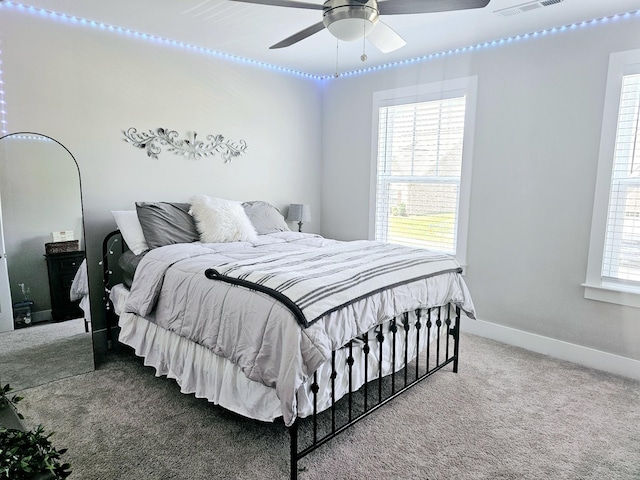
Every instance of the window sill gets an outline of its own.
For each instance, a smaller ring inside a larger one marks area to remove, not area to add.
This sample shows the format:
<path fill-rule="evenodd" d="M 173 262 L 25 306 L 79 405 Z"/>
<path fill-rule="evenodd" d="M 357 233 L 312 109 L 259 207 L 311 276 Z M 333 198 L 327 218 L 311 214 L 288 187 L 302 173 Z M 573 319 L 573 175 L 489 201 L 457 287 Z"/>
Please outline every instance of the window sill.
<path fill-rule="evenodd" d="M 585 298 L 593 300 L 611 303 L 638 308 L 640 308 L 640 289 L 621 285 L 609 284 L 602 283 L 598 285 L 585 283 L 581 285 L 585 288 Z"/>

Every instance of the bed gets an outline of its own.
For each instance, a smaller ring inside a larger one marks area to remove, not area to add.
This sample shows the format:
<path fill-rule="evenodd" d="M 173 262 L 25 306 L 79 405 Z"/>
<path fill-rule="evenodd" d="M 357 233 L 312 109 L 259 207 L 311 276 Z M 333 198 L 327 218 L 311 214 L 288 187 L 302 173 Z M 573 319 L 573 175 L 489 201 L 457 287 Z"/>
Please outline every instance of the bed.
<path fill-rule="evenodd" d="M 299 460 L 418 382 L 450 364 L 457 373 L 461 312 L 473 319 L 475 310 L 458 265 L 452 257 L 428 251 L 370 241 L 339 242 L 316 235 L 290 231 L 280 212 L 266 202 L 236 202 L 199 195 L 186 204 L 166 202 L 138 202 L 135 211 L 114 212 L 118 229 L 104 239 L 104 277 L 109 339 L 116 324 L 120 328 L 118 341 L 130 347 L 160 374 L 176 380 L 183 393 L 195 395 L 249 418 L 262 421 L 282 421 L 291 434 L 291 478 L 297 478 Z"/>

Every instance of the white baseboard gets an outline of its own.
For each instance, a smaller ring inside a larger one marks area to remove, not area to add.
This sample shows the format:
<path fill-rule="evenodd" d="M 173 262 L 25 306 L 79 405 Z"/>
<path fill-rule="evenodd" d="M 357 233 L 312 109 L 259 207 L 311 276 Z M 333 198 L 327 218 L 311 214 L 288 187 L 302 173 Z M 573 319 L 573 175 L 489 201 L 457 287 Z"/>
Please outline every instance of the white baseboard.
<path fill-rule="evenodd" d="M 591 368 L 597 369 L 638 380 L 640 380 L 640 361 L 612 354 L 586 347 L 496 324 L 480 320 L 462 319 L 461 326 L 462 331 L 491 339 L 563 360 L 573 362 Z"/>
<path fill-rule="evenodd" d="M 51 309 L 47 309 L 49 310 L 44 310 L 32 312 L 32 323 L 36 323 L 46 321 L 50 321 L 52 320 L 52 316 Z"/>

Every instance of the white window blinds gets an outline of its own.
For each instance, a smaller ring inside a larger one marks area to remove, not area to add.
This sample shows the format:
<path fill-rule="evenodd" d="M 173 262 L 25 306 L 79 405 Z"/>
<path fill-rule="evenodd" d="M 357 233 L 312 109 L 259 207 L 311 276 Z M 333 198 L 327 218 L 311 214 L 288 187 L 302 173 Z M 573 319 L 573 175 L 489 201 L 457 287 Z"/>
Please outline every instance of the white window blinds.
<path fill-rule="evenodd" d="M 640 74 L 624 75 L 623 80 L 616 133 L 611 189 L 607 220 L 602 272 L 603 280 L 640 285 L 640 132 L 639 128 L 640 110 Z"/>
<path fill-rule="evenodd" d="M 375 239 L 392 243 L 428 248 L 451 254 L 456 253 L 465 115 L 465 95 L 456 97 L 423 102 L 379 107 L 378 113 L 378 153 L 375 228 Z"/>

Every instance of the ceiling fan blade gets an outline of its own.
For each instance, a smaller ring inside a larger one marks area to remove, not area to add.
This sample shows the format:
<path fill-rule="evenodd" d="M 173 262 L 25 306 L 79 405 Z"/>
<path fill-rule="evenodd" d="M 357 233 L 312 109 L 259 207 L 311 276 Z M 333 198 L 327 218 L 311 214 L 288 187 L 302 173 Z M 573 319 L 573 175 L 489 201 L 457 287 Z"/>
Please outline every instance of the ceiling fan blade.
<path fill-rule="evenodd" d="M 406 41 L 389 26 L 382 21 L 378 21 L 372 31 L 365 37 L 374 44 L 374 46 L 384 53 L 388 53 L 397 50 L 407 44 Z"/>
<path fill-rule="evenodd" d="M 299 32 L 271 46 L 270 49 L 276 49 L 280 48 L 287 47 L 300 41 L 318 32 L 319 32 L 325 28 L 323 22 L 319 22 L 306 28 Z"/>
<path fill-rule="evenodd" d="M 323 5 L 319 4 L 309 3 L 292 0 L 230 0 L 236 2 L 258 4 L 272 6 L 309 9 L 319 10 L 323 10 Z"/>
<path fill-rule="evenodd" d="M 482 8 L 489 4 L 490 0 L 386 0 L 378 3 L 378 10 L 381 15 L 402 14 L 430 13 L 470 9 Z"/>

